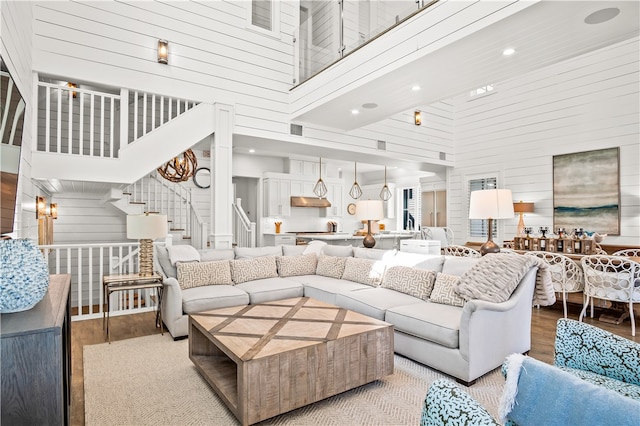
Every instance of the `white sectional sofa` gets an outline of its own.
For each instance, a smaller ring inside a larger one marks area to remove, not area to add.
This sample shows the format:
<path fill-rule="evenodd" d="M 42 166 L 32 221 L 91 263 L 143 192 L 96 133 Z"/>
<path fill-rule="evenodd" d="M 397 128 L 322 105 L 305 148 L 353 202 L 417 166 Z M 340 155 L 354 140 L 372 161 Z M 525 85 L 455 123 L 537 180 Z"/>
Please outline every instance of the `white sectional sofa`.
<path fill-rule="evenodd" d="M 536 282 L 536 266 L 526 267 L 502 297 L 504 301 L 478 300 L 484 296 L 467 300 L 455 293 L 456 285 L 473 283 L 473 275 L 482 259 L 414 254 L 401 252 L 326 245 L 320 253 L 304 255 L 305 246 L 283 246 L 202 251 L 180 258 L 179 249 L 156 246 L 156 266 L 164 275 L 163 320 L 172 336 L 178 338 L 188 335 L 188 314 L 219 308 L 306 296 L 386 321 L 394 325 L 395 352 L 448 374 L 468 385 L 484 374 L 501 365 L 505 357 L 513 353 L 524 353 L 530 349 L 531 306 Z M 511 254 L 493 256 L 519 256 Z"/>

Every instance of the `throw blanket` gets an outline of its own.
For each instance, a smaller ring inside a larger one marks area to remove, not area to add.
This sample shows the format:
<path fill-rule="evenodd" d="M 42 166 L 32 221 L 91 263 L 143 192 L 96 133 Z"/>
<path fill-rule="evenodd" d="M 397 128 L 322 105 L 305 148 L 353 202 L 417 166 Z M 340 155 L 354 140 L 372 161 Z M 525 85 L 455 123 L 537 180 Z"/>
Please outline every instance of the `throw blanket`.
<path fill-rule="evenodd" d="M 552 282 L 549 264 L 542 259 L 532 256 L 528 256 L 512 253 L 497 253 L 484 255 L 473 267 L 461 276 L 454 290 L 465 300 L 479 299 L 499 303 L 508 300 L 523 277 L 533 267 L 537 267 L 536 283 L 533 298 L 533 305 L 549 306 L 556 302 L 556 298 Z"/>
<path fill-rule="evenodd" d="M 502 421 L 510 420 L 507 424 L 552 426 L 573 424 L 582 426 L 599 425 L 637 425 L 640 414 L 640 402 L 633 400 L 607 388 L 590 383 L 548 364 L 520 354 L 512 354 L 506 360 L 507 376 L 499 408 L 499 414 Z"/>

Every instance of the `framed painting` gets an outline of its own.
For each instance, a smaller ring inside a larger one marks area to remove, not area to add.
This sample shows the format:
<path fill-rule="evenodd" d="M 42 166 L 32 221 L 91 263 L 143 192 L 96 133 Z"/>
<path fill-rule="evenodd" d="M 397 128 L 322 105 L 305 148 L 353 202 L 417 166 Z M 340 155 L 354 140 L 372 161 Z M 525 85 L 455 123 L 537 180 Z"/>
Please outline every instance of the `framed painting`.
<path fill-rule="evenodd" d="M 561 227 L 568 231 L 574 228 L 582 228 L 587 231 L 603 234 L 620 235 L 620 188 L 619 165 L 619 148 L 612 148 L 553 156 L 553 187 L 554 229 Z"/>

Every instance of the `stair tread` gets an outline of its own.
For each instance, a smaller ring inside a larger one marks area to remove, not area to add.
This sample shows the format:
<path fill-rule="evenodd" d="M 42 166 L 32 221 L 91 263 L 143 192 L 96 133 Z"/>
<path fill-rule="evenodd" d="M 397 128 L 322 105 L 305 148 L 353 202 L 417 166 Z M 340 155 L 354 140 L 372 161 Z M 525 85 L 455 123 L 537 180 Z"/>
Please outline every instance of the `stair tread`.
<path fill-rule="evenodd" d="M 130 201 L 129 204 L 144 205 L 146 204 L 146 202 L 142 202 Z"/>
<path fill-rule="evenodd" d="M 185 231 L 185 229 L 183 228 L 171 228 L 170 231 Z"/>

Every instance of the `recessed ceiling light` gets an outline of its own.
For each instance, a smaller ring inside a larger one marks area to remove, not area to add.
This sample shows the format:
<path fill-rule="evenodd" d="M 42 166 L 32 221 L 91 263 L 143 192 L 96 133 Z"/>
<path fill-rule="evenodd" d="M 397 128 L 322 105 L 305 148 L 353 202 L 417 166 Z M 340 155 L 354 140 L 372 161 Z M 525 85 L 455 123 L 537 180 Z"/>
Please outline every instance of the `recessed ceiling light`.
<path fill-rule="evenodd" d="M 249 149 L 249 153 L 255 153 L 255 149 Z"/>
<path fill-rule="evenodd" d="M 412 86 L 411 90 L 414 91 L 420 91 L 421 89 L 422 88 L 418 85 L 413 85 L 415 86 Z"/>
<path fill-rule="evenodd" d="M 359 110 L 355 109 L 354 109 L 352 110 L 351 111 L 352 115 L 356 115 L 359 114 Z"/>
<path fill-rule="evenodd" d="M 621 11 L 617 8 L 605 8 L 592 13 L 585 18 L 584 21 L 587 24 L 598 24 L 606 22 L 616 17 Z"/>
<path fill-rule="evenodd" d="M 502 51 L 503 56 L 510 56 L 514 54 L 515 53 L 515 49 L 513 48 L 507 48 Z"/>
<path fill-rule="evenodd" d="M 370 109 L 377 108 L 378 106 L 378 104 L 374 103 L 366 103 L 361 106 L 366 109 Z"/>

